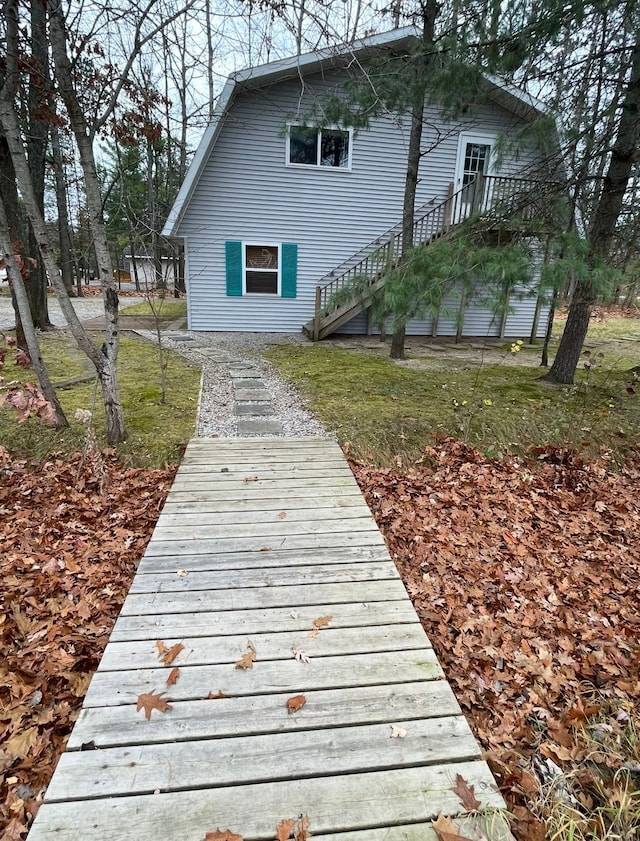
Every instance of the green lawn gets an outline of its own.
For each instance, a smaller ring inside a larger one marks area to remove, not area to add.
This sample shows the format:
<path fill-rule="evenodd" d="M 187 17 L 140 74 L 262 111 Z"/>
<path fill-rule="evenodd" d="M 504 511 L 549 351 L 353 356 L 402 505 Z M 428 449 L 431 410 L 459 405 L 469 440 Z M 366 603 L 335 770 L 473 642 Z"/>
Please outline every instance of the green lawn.
<path fill-rule="evenodd" d="M 151 301 L 143 301 L 130 306 L 125 305 L 121 307 L 120 314 L 126 316 L 153 316 L 165 319 L 175 319 L 187 316 L 187 305 L 186 300 L 178 300 L 173 298 L 155 299 Z"/>
<path fill-rule="evenodd" d="M 524 348 L 512 354 L 511 343 L 487 352 L 452 345 L 434 354 L 425 342 L 411 346 L 407 362 L 398 364 L 388 359 L 388 345 L 370 345 L 364 350 L 328 342 L 298 347 L 278 346 L 266 355 L 283 376 L 294 383 L 317 416 L 358 457 L 375 464 L 408 463 L 420 457 L 424 447 L 439 436 L 455 436 L 496 457 L 551 445 L 572 447 L 594 455 L 610 449 L 616 458 L 638 442 L 640 426 L 640 397 L 627 392 L 628 384 L 636 385 L 630 368 L 640 364 L 640 340 L 627 340 L 635 332 L 640 335 L 640 321 L 614 319 L 620 325 L 609 325 L 607 336 L 598 337 L 599 324 L 589 335 L 586 348 L 595 367 L 578 370 L 575 387 L 553 387 L 540 379 L 545 370 L 538 367 L 540 348 Z"/>
<path fill-rule="evenodd" d="M 122 457 L 133 464 L 160 466 L 177 461 L 181 448 L 193 433 L 200 382 L 200 369 L 179 356 L 165 351 L 163 355 L 166 364 L 167 402 L 161 403 L 160 371 L 157 346 L 149 342 L 122 338 L 118 363 L 119 383 L 128 434 L 127 441 L 118 448 Z M 94 379 L 57 390 L 71 429 L 57 432 L 32 419 L 18 425 L 16 412 L 6 408 L 0 409 L 0 441 L 15 457 L 48 458 L 53 452 L 79 449 L 84 439 L 84 427 L 73 419 L 76 409 L 92 410 L 99 445 L 105 445 L 105 422 L 100 389 Z M 65 335 L 51 333 L 40 337 L 42 352 L 52 380 L 58 382 L 87 374 L 88 366 L 84 357 Z M 5 382 L 34 380 L 34 371 L 17 367 L 13 361 L 13 352 L 8 350 L 2 374 Z"/>

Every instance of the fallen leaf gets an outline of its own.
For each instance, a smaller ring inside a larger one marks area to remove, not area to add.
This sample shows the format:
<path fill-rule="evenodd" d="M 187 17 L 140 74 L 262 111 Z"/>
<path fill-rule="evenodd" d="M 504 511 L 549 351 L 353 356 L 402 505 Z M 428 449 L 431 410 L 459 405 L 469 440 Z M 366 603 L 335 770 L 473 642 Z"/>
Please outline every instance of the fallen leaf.
<path fill-rule="evenodd" d="M 259 477 L 256 475 L 252 476 L 249 476 L 245 477 L 243 481 L 246 483 L 254 482 L 259 481 Z"/>
<path fill-rule="evenodd" d="M 272 551 L 272 547 L 264 546 L 265 547 L 261 547 L 259 551 L 262 552 L 267 552 Z"/>
<path fill-rule="evenodd" d="M 318 635 L 319 630 L 329 624 L 333 617 L 329 615 L 320 617 L 313 622 L 313 628 L 310 634 L 311 637 L 314 638 Z"/>
<path fill-rule="evenodd" d="M 158 651 L 158 658 L 166 665 L 170 665 L 180 653 L 184 649 L 184 645 L 180 643 L 175 644 L 169 648 L 167 648 L 162 641 L 158 640 L 155 644 Z"/>
<path fill-rule="evenodd" d="M 243 841 L 243 836 L 235 833 L 228 829 L 224 830 L 216 829 L 216 831 L 207 833 L 202 841 Z"/>
<path fill-rule="evenodd" d="M 306 841 L 310 836 L 309 829 L 310 823 L 309 818 L 305 815 L 301 815 L 294 829 L 294 841 Z"/>
<path fill-rule="evenodd" d="M 23 759 L 36 742 L 38 735 L 38 727 L 30 727 L 14 736 L 3 745 L 3 750 L 13 758 Z"/>
<path fill-rule="evenodd" d="M 452 790 L 459 798 L 465 808 L 469 811 L 477 811 L 481 806 L 481 802 L 475 797 L 474 786 L 469 784 L 460 774 L 456 774 L 456 783 Z"/>
<path fill-rule="evenodd" d="M 406 729 L 399 727 L 395 725 L 391 725 L 391 731 L 390 738 L 395 738 L 402 739 L 406 737 L 407 733 Z"/>
<path fill-rule="evenodd" d="M 226 698 L 227 696 L 220 689 L 217 693 L 209 692 L 209 693 L 207 697 L 209 699 L 217 699 Z"/>
<path fill-rule="evenodd" d="M 172 708 L 168 700 L 162 697 L 164 692 L 158 694 L 151 692 L 139 695 L 137 701 L 136 712 L 144 708 L 146 720 L 150 720 L 152 709 L 164 713 Z"/>
<path fill-rule="evenodd" d="M 306 698 L 303 694 L 299 694 L 288 699 L 286 703 L 287 709 L 288 714 L 294 713 L 302 708 L 306 703 Z"/>
<path fill-rule="evenodd" d="M 297 661 L 305 663 L 309 663 L 310 659 L 308 655 L 301 649 L 292 649 L 293 656 Z"/>
<path fill-rule="evenodd" d="M 185 569 L 178 569 L 176 573 L 176 575 L 180 577 L 184 577 L 188 576 L 188 571 Z"/>
<path fill-rule="evenodd" d="M 180 671 L 178 667 L 174 667 L 171 671 L 167 679 L 166 684 L 168 686 L 174 685 L 179 677 Z"/>
<path fill-rule="evenodd" d="M 235 663 L 235 668 L 240 669 L 252 669 L 256 658 L 256 650 L 254 644 L 249 640 L 247 644 L 248 646 L 248 651 L 244 654 L 240 660 Z"/>
<path fill-rule="evenodd" d="M 278 514 L 278 518 L 281 519 L 281 520 L 286 518 L 288 512 L 282 511 Z"/>
<path fill-rule="evenodd" d="M 288 841 L 292 829 L 296 822 L 296 819 L 284 819 L 276 826 L 276 837 L 277 841 Z"/>
<path fill-rule="evenodd" d="M 434 829 L 438 837 L 439 841 L 471 841 L 466 836 L 462 836 L 453 822 L 442 814 L 439 814 L 436 820 L 431 822 Z"/>
<path fill-rule="evenodd" d="M 332 615 L 323 616 L 318 618 L 313 621 L 313 626 L 319 629 L 329 624 L 332 619 Z"/>

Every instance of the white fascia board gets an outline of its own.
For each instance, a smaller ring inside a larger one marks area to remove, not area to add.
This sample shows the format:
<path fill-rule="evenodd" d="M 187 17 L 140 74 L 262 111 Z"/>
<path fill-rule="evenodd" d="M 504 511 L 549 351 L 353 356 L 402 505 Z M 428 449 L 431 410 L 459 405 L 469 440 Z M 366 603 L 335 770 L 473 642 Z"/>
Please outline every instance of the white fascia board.
<path fill-rule="evenodd" d="M 161 234 L 165 237 L 174 237 L 179 236 L 178 231 L 179 226 L 194 189 L 197 184 L 221 129 L 224 117 L 228 110 L 236 85 L 233 79 L 229 78 L 226 83 L 216 105 L 211 123 L 207 127 L 201 139 L 193 159 L 190 165 L 175 201 L 169 213 Z"/>

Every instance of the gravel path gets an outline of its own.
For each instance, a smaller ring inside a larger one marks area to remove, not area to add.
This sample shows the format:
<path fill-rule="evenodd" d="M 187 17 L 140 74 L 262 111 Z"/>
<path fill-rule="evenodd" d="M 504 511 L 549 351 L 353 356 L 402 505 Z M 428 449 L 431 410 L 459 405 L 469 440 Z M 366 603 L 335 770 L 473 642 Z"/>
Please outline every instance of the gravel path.
<path fill-rule="evenodd" d="M 249 365 L 263 381 L 269 396 L 273 412 L 267 422 L 279 422 L 283 436 L 303 436 L 316 435 L 332 437 L 322 426 L 312 413 L 304 409 L 297 391 L 280 377 L 273 366 L 261 358 L 261 354 L 270 346 L 286 344 L 295 345 L 306 344 L 307 340 L 300 334 L 242 333 L 212 333 L 184 331 L 163 333 L 163 345 L 201 366 L 203 374 L 203 382 L 196 434 L 200 437 L 238 437 L 236 406 L 231 373 L 241 363 Z M 155 335 L 149 331 L 136 331 L 143 337 L 155 342 Z M 265 433 L 272 437 L 274 433 Z"/>

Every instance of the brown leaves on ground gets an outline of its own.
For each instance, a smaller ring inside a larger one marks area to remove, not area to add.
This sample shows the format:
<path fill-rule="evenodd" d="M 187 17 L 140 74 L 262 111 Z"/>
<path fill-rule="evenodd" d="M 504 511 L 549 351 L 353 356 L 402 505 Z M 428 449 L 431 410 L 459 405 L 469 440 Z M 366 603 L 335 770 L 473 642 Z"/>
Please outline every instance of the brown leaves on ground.
<path fill-rule="evenodd" d="M 133 576 L 138 560 L 142 557 L 175 471 L 125 468 L 116 463 L 113 453 L 107 451 L 101 458 L 107 474 L 94 475 L 86 468 L 79 471 L 80 454 L 67 461 L 55 458 L 43 464 L 4 459 L 0 480 L 0 571 L 3 582 L 0 605 L 0 773 L 14 781 L 2 787 L 3 801 L 0 805 L 0 836 L 18 838 L 26 832 L 80 707 L 91 675 L 95 670 Z"/>
<path fill-rule="evenodd" d="M 169 648 L 166 647 L 162 641 L 158 640 L 154 643 L 158 651 L 158 658 L 166 665 L 170 665 L 175 659 L 184 649 L 184 645 L 180 643 L 175 644 Z"/>
<path fill-rule="evenodd" d="M 288 841 L 292 838 L 296 841 L 308 841 L 311 837 L 309 830 L 310 822 L 307 815 L 301 815 L 296 819 L 284 819 L 276 826 L 276 837 L 277 841 Z"/>
<path fill-rule="evenodd" d="M 253 669 L 253 664 L 256 660 L 256 650 L 254 645 L 250 639 L 247 643 L 248 648 L 247 652 L 242 656 L 240 660 L 235 663 L 235 669 Z"/>
<path fill-rule="evenodd" d="M 438 837 L 439 841 L 471 841 L 466 836 L 462 836 L 458 829 L 452 821 L 441 813 L 436 820 L 432 820 L 432 826 Z"/>
<path fill-rule="evenodd" d="M 456 774 L 456 783 L 452 790 L 459 798 L 464 807 L 469 811 L 477 811 L 481 806 L 481 802 L 476 798 L 474 786 L 469 784 L 460 774 Z"/>
<path fill-rule="evenodd" d="M 175 685 L 178 679 L 180 674 L 180 670 L 178 667 L 174 667 L 170 672 L 167 678 L 166 683 L 167 686 Z"/>
<path fill-rule="evenodd" d="M 288 714 L 291 714 L 301 709 L 306 703 L 306 698 L 303 694 L 299 694 L 288 699 L 286 703 L 287 709 Z"/>
<path fill-rule="evenodd" d="M 228 829 L 224 830 L 216 829 L 216 831 L 207 833 L 202 841 L 243 841 L 243 836 L 235 833 Z"/>
<path fill-rule="evenodd" d="M 144 710 L 146 719 L 150 721 L 152 709 L 163 713 L 171 709 L 171 705 L 168 699 L 162 697 L 165 693 L 158 693 L 150 692 L 139 695 L 137 701 L 136 711 Z"/>
<path fill-rule="evenodd" d="M 318 634 L 321 628 L 327 626 L 331 621 L 333 617 L 330 615 L 320 617 L 314 620 L 312 630 L 309 637 L 315 638 Z"/>
<path fill-rule="evenodd" d="M 459 701 L 483 746 L 511 811 L 517 816 L 515 829 L 520 838 L 531 838 L 538 829 L 528 807 L 533 777 L 527 761 L 542 752 L 562 767 L 585 758 L 585 750 L 575 737 L 577 727 L 604 702 L 614 711 L 635 710 L 640 702 L 640 659 L 637 584 L 640 577 L 640 494 L 640 460 L 614 472 L 604 464 L 585 464 L 569 450 L 552 450 L 536 453 L 533 460 L 494 461 L 458 441 L 448 440 L 425 451 L 424 461 L 406 474 L 354 464 L 354 472 L 388 544 L 409 593 Z"/>

